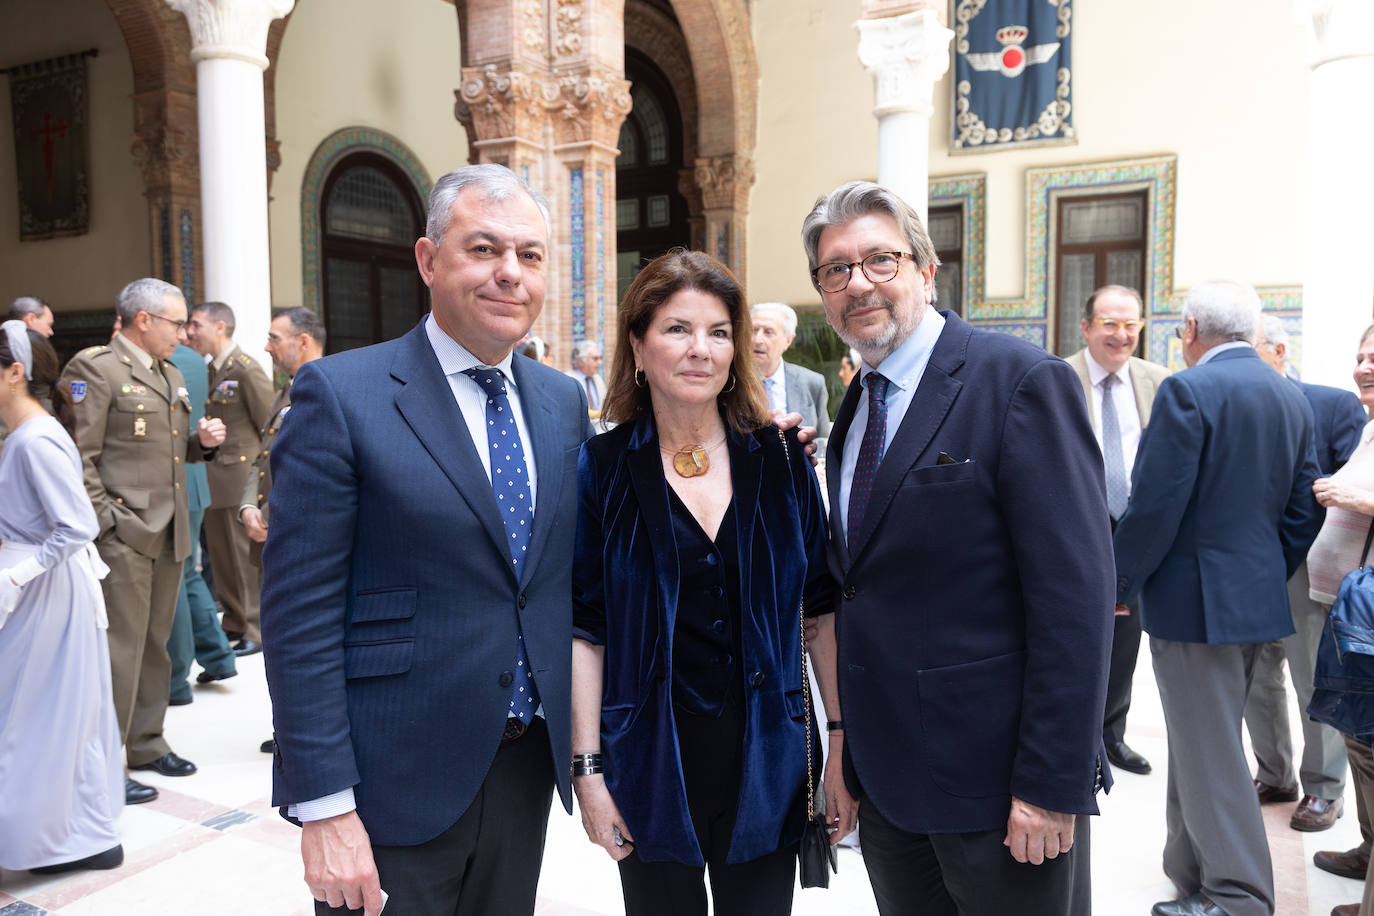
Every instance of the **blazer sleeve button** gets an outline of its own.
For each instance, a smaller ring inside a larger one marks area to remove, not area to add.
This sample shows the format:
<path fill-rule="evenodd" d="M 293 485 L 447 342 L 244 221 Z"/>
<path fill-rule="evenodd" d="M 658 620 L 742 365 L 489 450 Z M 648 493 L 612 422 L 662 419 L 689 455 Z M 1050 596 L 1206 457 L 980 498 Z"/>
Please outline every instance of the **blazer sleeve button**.
<path fill-rule="evenodd" d="M 513 672 L 505 671 L 500 676 L 498 680 L 499 686 L 505 688 L 509 687 L 513 684 L 514 678 Z"/>
<path fill-rule="evenodd" d="M 764 684 L 765 678 L 764 673 L 756 671 L 753 674 L 750 681 L 751 687 L 758 688 Z"/>

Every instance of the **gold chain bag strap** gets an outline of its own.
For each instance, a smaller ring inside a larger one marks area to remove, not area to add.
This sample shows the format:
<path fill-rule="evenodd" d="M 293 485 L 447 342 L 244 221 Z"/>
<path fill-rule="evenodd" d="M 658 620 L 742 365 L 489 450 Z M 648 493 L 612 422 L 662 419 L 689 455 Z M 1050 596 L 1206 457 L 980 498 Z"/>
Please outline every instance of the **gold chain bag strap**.
<path fill-rule="evenodd" d="M 800 600 L 799 619 L 801 654 L 801 685 L 804 702 L 807 763 L 807 818 L 798 848 L 799 880 L 803 888 L 828 888 L 830 873 L 838 871 L 837 851 L 830 843 L 824 814 L 815 808 L 812 696 L 805 645 L 805 597 Z M 778 435 L 782 443 L 784 454 L 790 469 L 790 454 L 784 432 L 778 429 Z"/>

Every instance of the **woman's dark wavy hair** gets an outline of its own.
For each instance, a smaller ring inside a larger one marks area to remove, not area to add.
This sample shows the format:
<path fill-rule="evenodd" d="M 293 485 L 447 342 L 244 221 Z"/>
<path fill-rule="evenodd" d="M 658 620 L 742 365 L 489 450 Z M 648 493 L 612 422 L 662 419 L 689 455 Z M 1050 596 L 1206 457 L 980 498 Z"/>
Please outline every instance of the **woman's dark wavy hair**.
<path fill-rule="evenodd" d="M 614 360 L 601 418 L 619 424 L 634 421 L 653 408 L 649 388 L 635 385 L 636 366 L 630 338 L 643 339 L 660 306 L 681 290 L 693 290 L 714 296 L 725 305 L 731 321 L 735 350 L 730 372 L 734 380 L 717 398 L 724 421 L 738 433 L 746 434 L 770 422 L 770 413 L 752 354 L 752 324 L 741 287 L 729 268 L 705 252 L 674 249 L 650 262 L 635 278 L 619 308 Z"/>
<path fill-rule="evenodd" d="M 41 403 L 50 399 L 54 415 L 75 441 L 75 418 L 74 409 L 67 388 L 58 385 L 60 365 L 56 352 L 45 337 L 32 329 L 26 329 L 32 353 L 32 374 L 27 380 L 27 394 Z M 14 355 L 10 351 L 7 334 L 0 331 L 0 368 L 8 368 L 16 362 Z"/>

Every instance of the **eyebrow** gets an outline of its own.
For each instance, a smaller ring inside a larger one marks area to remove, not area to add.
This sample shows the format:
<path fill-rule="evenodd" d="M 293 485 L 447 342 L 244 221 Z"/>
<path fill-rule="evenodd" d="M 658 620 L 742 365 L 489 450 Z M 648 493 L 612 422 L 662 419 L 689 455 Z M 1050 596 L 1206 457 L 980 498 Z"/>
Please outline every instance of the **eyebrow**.
<path fill-rule="evenodd" d="M 665 315 L 662 320 L 683 324 L 693 324 L 692 320 L 682 317 L 678 317 L 669 315 Z M 729 319 L 716 322 L 710 325 L 711 328 L 732 326 L 733 322 Z"/>
<path fill-rule="evenodd" d="M 507 239 L 485 230 L 478 229 L 463 237 L 465 245 L 483 242 L 489 243 L 501 248 L 509 243 Z M 542 250 L 546 247 L 544 240 L 537 238 L 529 238 L 514 243 L 514 247 L 518 250 L 524 250 L 535 248 Z"/>

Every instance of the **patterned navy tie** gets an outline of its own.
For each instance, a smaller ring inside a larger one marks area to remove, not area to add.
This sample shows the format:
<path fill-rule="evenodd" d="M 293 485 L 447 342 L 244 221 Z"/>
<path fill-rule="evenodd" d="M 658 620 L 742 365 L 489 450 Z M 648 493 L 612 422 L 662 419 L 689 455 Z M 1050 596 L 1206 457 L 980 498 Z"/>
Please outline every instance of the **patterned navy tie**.
<path fill-rule="evenodd" d="M 485 412 L 491 471 L 491 482 L 508 539 L 517 581 L 525 568 L 534 514 L 534 509 L 525 455 L 508 396 L 505 378 L 499 369 L 478 366 L 464 371 L 487 395 Z M 517 619 L 517 667 L 510 703 L 510 715 L 527 724 L 533 719 L 539 700 L 522 635 Z"/>
<path fill-rule="evenodd" d="M 1112 519 L 1120 519 L 1127 507 L 1129 493 L 1120 426 L 1111 386 L 1120 381 L 1115 374 L 1109 374 L 1102 381 L 1102 399 L 1101 424 L 1107 503 Z"/>
<path fill-rule="evenodd" d="M 874 370 L 863 379 L 869 394 L 866 426 L 851 483 L 847 522 L 847 541 L 851 556 L 855 550 L 876 475 L 885 450 L 887 415 L 886 397 L 889 380 Z"/>

